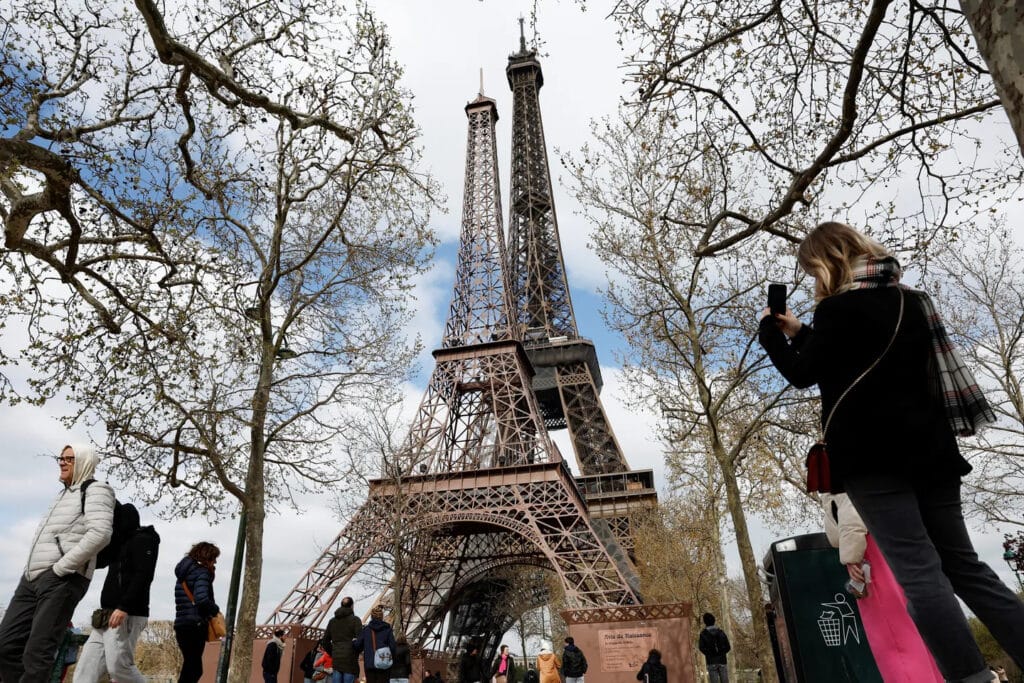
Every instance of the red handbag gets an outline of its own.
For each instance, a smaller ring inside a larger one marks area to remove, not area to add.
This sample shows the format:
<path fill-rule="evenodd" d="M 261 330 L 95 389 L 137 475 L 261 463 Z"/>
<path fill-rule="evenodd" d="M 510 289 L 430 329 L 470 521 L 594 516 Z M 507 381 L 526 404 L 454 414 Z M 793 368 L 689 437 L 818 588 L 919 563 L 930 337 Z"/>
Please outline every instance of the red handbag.
<path fill-rule="evenodd" d="M 825 439 L 828 429 L 837 407 L 847 395 L 870 371 L 876 367 L 892 346 L 898 333 L 902 321 L 904 309 L 904 296 L 902 288 L 897 287 L 900 295 L 900 303 L 898 319 L 895 328 L 887 345 L 878 358 L 859 376 L 850 385 L 833 405 L 827 418 L 820 439 L 811 447 L 805 461 L 806 471 L 806 485 L 808 493 L 832 493 L 831 468 Z"/>

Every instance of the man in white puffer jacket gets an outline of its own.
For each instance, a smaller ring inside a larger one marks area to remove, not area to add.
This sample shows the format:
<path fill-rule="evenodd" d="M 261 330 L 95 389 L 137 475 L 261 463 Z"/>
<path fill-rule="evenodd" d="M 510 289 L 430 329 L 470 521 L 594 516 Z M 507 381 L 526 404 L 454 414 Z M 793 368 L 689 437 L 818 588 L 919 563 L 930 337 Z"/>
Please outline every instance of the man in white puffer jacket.
<path fill-rule="evenodd" d="M 64 487 L 38 528 L 23 575 L 0 624 L 0 679 L 5 683 L 38 683 L 48 680 L 62 638 L 77 605 L 87 591 L 99 552 L 111 541 L 115 497 L 111 487 L 103 482 L 93 481 L 87 486 L 83 502 L 82 485 L 92 479 L 99 458 L 91 446 L 64 446 L 59 458 L 60 480 Z"/>

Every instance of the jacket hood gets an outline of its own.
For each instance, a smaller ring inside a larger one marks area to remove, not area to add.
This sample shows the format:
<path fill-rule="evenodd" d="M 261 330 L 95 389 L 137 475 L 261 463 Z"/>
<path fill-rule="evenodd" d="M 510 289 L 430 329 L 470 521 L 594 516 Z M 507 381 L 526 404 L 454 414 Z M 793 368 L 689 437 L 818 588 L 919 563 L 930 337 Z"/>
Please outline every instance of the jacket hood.
<path fill-rule="evenodd" d="M 79 485 L 84 481 L 93 478 L 99 458 L 94 447 L 88 444 L 74 443 L 69 445 L 73 452 L 75 457 L 71 486 Z"/>
<path fill-rule="evenodd" d="M 648 662 L 655 664 L 660 664 L 661 660 L 661 656 L 660 653 L 651 653 L 648 657 Z"/>
<path fill-rule="evenodd" d="M 196 562 L 190 557 L 186 556 L 179 561 L 175 568 L 175 576 L 180 580 L 184 580 L 188 575 L 193 566 L 198 566 Z"/>
<path fill-rule="evenodd" d="M 542 650 L 538 656 L 540 659 L 547 660 L 554 656 L 553 653 L 547 650 Z"/>
<path fill-rule="evenodd" d="M 717 624 L 713 624 L 708 626 L 704 628 L 708 631 L 713 632 L 719 630 L 721 630 L 719 626 Z"/>
<path fill-rule="evenodd" d="M 390 625 L 382 620 L 374 618 L 367 623 L 368 627 L 375 631 L 380 632 L 390 627 Z"/>
<path fill-rule="evenodd" d="M 353 615 L 354 613 L 353 608 L 349 606 L 339 606 L 336 610 L 334 614 L 336 618 L 341 618 Z"/>
<path fill-rule="evenodd" d="M 127 537 L 139 529 L 140 523 L 140 516 L 136 507 L 132 503 L 127 503 L 120 506 L 120 514 L 116 520 L 116 526 L 113 531 L 114 535 L 120 537 Z"/>
<path fill-rule="evenodd" d="M 567 644 L 563 647 L 565 651 L 574 651 L 579 649 L 573 644 Z"/>

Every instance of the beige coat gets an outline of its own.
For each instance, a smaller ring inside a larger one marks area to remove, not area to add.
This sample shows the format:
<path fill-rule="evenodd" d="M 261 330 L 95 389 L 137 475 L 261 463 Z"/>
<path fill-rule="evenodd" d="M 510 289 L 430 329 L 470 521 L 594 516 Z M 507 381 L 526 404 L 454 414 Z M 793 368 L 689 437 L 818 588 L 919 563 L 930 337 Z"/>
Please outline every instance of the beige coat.
<path fill-rule="evenodd" d="M 115 497 L 110 485 L 95 480 L 87 489 L 83 513 L 81 484 L 93 476 L 99 458 L 91 447 L 74 446 L 75 462 L 72 483 L 60 492 L 38 528 L 30 550 L 24 573 L 27 580 L 33 580 L 51 568 L 57 576 L 66 576 L 76 572 L 91 579 L 98 554 L 111 540 Z"/>
<path fill-rule="evenodd" d="M 539 673 L 540 683 L 559 683 L 560 679 L 559 675 L 559 671 L 561 664 L 556 655 L 550 652 L 538 654 L 537 663 L 537 669 Z"/>
<path fill-rule="evenodd" d="M 824 514 L 824 520 L 825 532 L 832 546 L 839 549 L 840 560 L 844 565 L 862 563 L 866 549 L 866 539 L 867 531 L 864 524 L 852 503 L 846 494 L 821 494 L 820 499 Z M 832 503 L 835 503 L 838 514 L 838 521 L 833 513 Z"/>

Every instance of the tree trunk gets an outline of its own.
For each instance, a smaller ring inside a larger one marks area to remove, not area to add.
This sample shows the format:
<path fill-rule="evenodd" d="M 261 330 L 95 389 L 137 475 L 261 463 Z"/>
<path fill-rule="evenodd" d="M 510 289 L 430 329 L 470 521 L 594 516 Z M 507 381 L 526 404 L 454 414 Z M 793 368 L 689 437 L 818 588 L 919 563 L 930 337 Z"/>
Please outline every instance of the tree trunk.
<path fill-rule="evenodd" d="M 1024 155 L 1024 0 L 961 0 L 960 5 L 969 22 L 980 52 L 990 72 L 999 96 L 1015 133 L 1022 155 Z"/>
<path fill-rule="evenodd" d="M 764 597 L 758 573 L 757 562 L 750 542 L 749 533 L 733 463 L 720 444 L 715 444 L 714 448 L 721 467 L 727 498 L 727 503 L 733 524 L 750 605 L 754 643 L 756 649 L 764 683 L 777 683 L 776 670 L 766 622 L 761 608 L 764 603 Z"/>
<path fill-rule="evenodd" d="M 265 480 L 264 476 L 266 411 L 269 401 L 274 359 L 273 349 L 268 340 L 263 342 L 260 374 L 252 401 L 251 448 L 246 480 L 246 492 L 249 503 L 247 510 L 245 561 L 242 583 L 242 595 L 236 623 L 236 635 L 232 649 L 232 658 L 228 676 L 228 683 L 249 683 L 252 666 L 252 653 L 262 577 L 263 541 L 265 517 Z"/>

